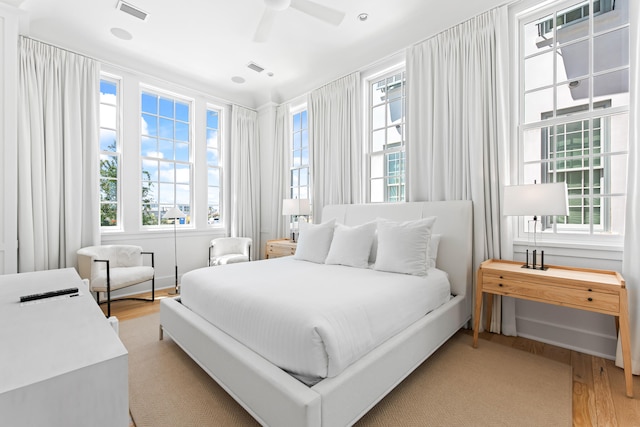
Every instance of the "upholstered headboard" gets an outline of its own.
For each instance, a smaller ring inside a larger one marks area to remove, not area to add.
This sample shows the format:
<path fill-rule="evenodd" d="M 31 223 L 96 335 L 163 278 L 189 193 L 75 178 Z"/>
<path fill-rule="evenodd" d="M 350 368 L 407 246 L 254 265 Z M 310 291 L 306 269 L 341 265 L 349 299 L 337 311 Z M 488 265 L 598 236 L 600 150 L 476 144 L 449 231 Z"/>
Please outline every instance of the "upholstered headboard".
<path fill-rule="evenodd" d="M 329 205 L 324 207 L 321 220 L 326 221 L 334 219 L 339 223 L 351 226 L 362 224 L 380 218 L 384 218 L 397 221 L 406 221 L 435 216 L 437 219 L 432 230 L 433 234 L 442 234 L 438 252 L 437 267 L 449 273 L 453 295 L 465 295 L 471 299 L 472 291 L 472 250 L 473 242 L 472 219 L 472 203 L 468 201 L 440 201 L 438 202 L 418 202 L 378 204 Z"/>

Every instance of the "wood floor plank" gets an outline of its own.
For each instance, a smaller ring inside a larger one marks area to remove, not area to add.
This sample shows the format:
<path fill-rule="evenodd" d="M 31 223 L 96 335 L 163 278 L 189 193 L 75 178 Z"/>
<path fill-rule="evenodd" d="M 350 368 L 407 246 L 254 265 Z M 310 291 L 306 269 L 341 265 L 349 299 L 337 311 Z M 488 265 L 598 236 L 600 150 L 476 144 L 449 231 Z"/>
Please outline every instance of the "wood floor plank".
<path fill-rule="evenodd" d="M 573 385 L 572 408 L 573 426 L 578 427 L 590 427 L 594 426 L 591 420 L 591 416 L 589 406 L 590 393 L 587 385 L 579 381 L 574 380 Z"/>
<path fill-rule="evenodd" d="M 591 356 L 592 368 L 593 386 L 594 392 L 596 417 L 598 426 L 604 426 L 617 427 L 618 425 L 615 412 L 608 375 L 607 368 L 605 360 L 599 357 Z"/>
<path fill-rule="evenodd" d="M 623 369 L 616 366 L 613 360 L 606 360 L 607 371 L 610 385 L 610 390 L 614 405 L 617 421 L 619 426 L 640 426 L 640 376 L 633 376 L 633 384 L 634 398 L 627 398 L 625 391 L 625 381 Z"/>
<path fill-rule="evenodd" d="M 572 350 L 570 355 L 574 385 L 573 411 L 574 415 L 580 414 L 579 418 L 574 420 L 574 425 L 580 425 L 597 426 L 597 416 L 595 406 L 595 396 L 593 390 L 593 377 L 591 356 L 581 353 Z M 578 396 L 575 395 L 578 390 Z M 583 405 L 578 408 L 577 405 Z"/>

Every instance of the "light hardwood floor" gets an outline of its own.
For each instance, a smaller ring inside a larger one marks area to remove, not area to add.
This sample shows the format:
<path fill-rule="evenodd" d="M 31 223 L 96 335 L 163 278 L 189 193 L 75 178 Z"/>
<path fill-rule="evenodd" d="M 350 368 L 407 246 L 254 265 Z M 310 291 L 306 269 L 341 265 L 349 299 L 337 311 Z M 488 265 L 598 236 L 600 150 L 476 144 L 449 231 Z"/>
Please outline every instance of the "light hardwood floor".
<path fill-rule="evenodd" d="M 484 332 L 480 334 L 480 339 L 489 340 L 495 343 L 511 347 L 566 364 L 571 365 L 573 372 L 573 426 L 599 426 L 640 427 L 640 377 L 634 376 L 634 399 L 625 397 L 625 387 L 623 370 L 615 366 L 612 361 L 524 338 L 508 337 Z M 120 322 L 158 312 L 161 299 L 169 297 L 168 290 L 156 291 L 156 298 L 154 302 L 126 300 L 112 303 L 111 309 L 112 315 L 117 316 Z M 150 298 L 150 293 L 138 295 L 142 298 Z M 102 309 L 106 314 L 106 305 L 101 305 Z M 471 330 L 461 332 L 471 334 Z"/>

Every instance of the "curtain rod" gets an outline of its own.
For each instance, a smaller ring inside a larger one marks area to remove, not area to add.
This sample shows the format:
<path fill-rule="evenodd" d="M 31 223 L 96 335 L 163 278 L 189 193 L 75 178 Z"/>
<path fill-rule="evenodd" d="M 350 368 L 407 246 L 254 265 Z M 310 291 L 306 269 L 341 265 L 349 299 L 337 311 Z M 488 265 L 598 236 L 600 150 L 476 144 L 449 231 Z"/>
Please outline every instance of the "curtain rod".
<path fill-rule="evenodd" d="M 204 91 L 201 89 L 185 86 L 181 84 L 170 81 L 164 78 L 159 77 L 124 66 L 112 63 L 108 61 L 97 59 L 89 55 L 76 52 L 70 49 L 66 48 L 28 36 L 20 35 L 18 39 L 30 39 L 61 50 L 87 58 L 95 61 L 102 65 L 117 68 L 123 71 L 129 72 L 143 77 L 150 78 L 162 83 L 171 85 L 200 94 L 207 97 L 211 97 L 222 103 L 228 104 L 230 106 L 238 106 L 249 109 L 253 111 L 257 111 L 255 108 L 246 106 L 237 102 L 233 102 L 227 99 L 213 95 Z"/>

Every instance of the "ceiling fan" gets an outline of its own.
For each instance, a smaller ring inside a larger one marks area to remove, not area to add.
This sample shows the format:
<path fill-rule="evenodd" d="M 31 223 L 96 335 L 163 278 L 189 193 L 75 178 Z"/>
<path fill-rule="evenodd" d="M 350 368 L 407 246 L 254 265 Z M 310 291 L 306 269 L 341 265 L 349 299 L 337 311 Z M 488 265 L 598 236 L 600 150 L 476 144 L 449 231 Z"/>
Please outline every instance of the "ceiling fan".
<path fill-rule="evenodd" d="M 291 7 L 320 20 L 327 23 L 337 26 L 341 23 L 345 16 L 344 12 L 331 8 L 309 0 L 264 0 L 266 8 L 256 30 L 254 37 L 254 42 L 265 42 L 271 30 L 277 12 L 286 10 Z"/>

